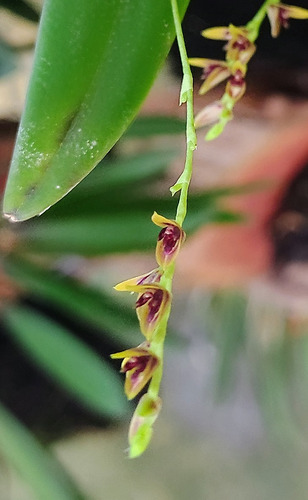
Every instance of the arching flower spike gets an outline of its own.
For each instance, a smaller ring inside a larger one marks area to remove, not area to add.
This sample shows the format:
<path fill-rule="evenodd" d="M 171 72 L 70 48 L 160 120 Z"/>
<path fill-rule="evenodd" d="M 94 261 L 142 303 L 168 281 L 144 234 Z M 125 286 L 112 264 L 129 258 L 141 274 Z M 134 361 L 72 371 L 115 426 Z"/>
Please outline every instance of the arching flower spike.
<path fill-rule="evenodd" d="M 159 364 L 159 359 L 149 350 L 149 344 L 146 342 L 137 347 L 110 355 L 112 359 L 123 359 L 121 367 L 121 372 L 126 374 L 125 385 L 124 387 L 126 396 L 129 400 L 132 399 L 142 390 L 152 377 L 154 372 Z"/>
<path fill-rule="evenodd" d="M 152 216 L 152 222 L 158 226 L 164 228 L 159 232 L 156 248 L 156 258 L 157 262 L 163 269 L 173 261 L 176 257 L 179 251 L 180 247 L 184 241 L 186 236 L 185 233 L 181 227 L 176 221 L 168 219 L 160 215 L 156 211 Z"/>

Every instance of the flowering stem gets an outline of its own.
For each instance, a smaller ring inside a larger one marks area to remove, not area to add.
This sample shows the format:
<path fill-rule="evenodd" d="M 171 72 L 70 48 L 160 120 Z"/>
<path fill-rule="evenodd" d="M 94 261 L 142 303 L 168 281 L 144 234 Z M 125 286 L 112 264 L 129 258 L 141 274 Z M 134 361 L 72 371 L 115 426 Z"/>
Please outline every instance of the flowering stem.
<path fill-rule="evenodd" d="M 183 71 L 183 77 L 180 95 L 180 105 L 185 102 L 187 106 L 186 139 L 186 157 L 183 171 L 177 181 L 170 189 L 172 196 L 179 191 L 179 197 L 175 220 L 168 219 L 154 212 L 152 216 L 152 222 L 162 228 L 158 235 L 155 254 L 158 268 L 143 275 L 125 281 L 114 287 L 120 291 L 137 292 L 136 310 L 142 332 L 147 340 L 135 348 L 111 355 L 116 359 L 123 359 L 121 370 L 126 374 L 125 391 L 129 399 L 134 398 L 149 383 L 148 390 L 140 399 L 134 413 L 129 429 L 129 455 L 133 458 L 142 454 L 151 440 L 152 428 L 161 408 L 159 393 L 163 370 L 164 343 L 172 304 L 172 285 L 177 255 L 185 239 L 185 233 L 182 227 L 186 217 L 188 192 L 192 175 L 192 167 L 193 153 L 197 143 L 193 110 L 193 80 L 187 55 L 181 25 L 181 21 L 176 0 L 170 0 Z M 210 28 L 202 33 L 207 38 L 227 40 L 226 51 L 226 62 L 215 61 L 214 69 L 222 68 L 224 78 L 228 78 L 225 94 L 219 102 L 219 122 L 211 128 L 206 137 L 208 139 L 213 139 L 221 133 L 227 122 L 232 119 L 232 110 L 235 104 L 242 96 L 246 88 L 244 79 L 247 71 L 247 64 L 256 50 L 254 42 L 258 36 L 261 25 L 270 7 L 279 3 L 279 0 L 266 0 L 253 18 L 246 26 L 236 27 L 231 24 L 227 27 Z M 308 18 L 308 11 L 292 6 L 283 6 L 286 18 L 293 17 L 301 19 Z M 206 69 L 210 60 L 194 58 L 190 62 L 194 65 Z M 278 35 L 280 26 L 272 28 L 273 37 Z"/>
<path fill-rule="evenodd" d="M 257 39 L 261 25 L 263 21 L 267 14 L 267 10 L 270 5 L 278 4 L 280 0 L 266 0 L 255 15 L 251 20 L 252 21 L 248 22 L 246 26 L 249 32 L 249 39 L 252 43 L 253 42 Z"/>
<path fill-rule="evenodd" d="M 193 97 L 193 81 L 184 41 L 181 25 L 181 21 L 176 0 L 171 0 L 171 4 L 177 39 L 183 71 L 183 78 L 180 97 L 180 104 L 186 102 L 187 108 L 186 137 L 186 158 L 183 172 L 176 183 L 171 189 L 172 195 L 180 190 L 180 195 L 177 208 L 176 217 L 176 222 L 182 227 L 187 211 L 187 205 L 188 191 L 192 174 L 192 168 L 193 152 L 197 144 L 194 122 Z M 163 347 L 166 334 L 168 321 L 171 307 L 169 306 L 156 329 L 154 338 L 151 343 L 151 350 L 160 358 L 160 364 L 153 376 L 148 389 L 148 393 L 154 398 L 158 396 L 161 382 L 163 367 Z M 160 282 L 163 287 L 171 293 L 173 277 L 175 269 L 175 265 L 173 261 L 165 270 Z"/>
<path fill-rule="evenodd" d="M 163 371 L 163 362 L 164 346 L 164 342 L 167 330 L 167 325 L 170 314 L 171 307 L 169 306 L 159 324 L 154 338 L 151 343 L 151 349 L 154 354 L 160 359 L 160 363 L 153 376 L 149 385 L 148 393 L 154 400 L 159 394 L 160 387 Z M 173 274 L 169 282 L 172 286 L 172 282 Z"/>

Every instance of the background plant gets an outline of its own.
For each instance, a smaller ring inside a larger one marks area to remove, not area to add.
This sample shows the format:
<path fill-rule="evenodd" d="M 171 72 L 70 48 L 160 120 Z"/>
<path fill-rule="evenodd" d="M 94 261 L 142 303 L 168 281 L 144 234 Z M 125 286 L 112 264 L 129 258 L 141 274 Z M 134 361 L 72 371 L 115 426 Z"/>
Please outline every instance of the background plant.
<path fill-rule="evenodd" d="M 29 223 L 12 234 L 12 253 L 4 259 L 7 272 L 19 282 L 25 290 L 32 291 L 39 289 L 41 293 L 58 307 L 73 311 L 78 310 L 81 317 L 90 323 L 101 326 L 121 345 L 128 340 L 127 331 L 123 335 L 123 330 L 117 323 L 119 308 L 116 302 L 93 291 L 89 292 L 73 280 L 65 278 L 56 273 L 50 271 L 54 257 L 50 258 L 52 254 L 77 253 L 81 255 L 100 255 L 112 252 L 150 249 L 155 238 L 155 231 L 148 222 L 153 207 L 168 217 L 172 217 L 175 209 L 175 201 L 168 197 L 148 196 L 145 185 L 153 181 L 156 168 L 161 171 L 165 165 L 166 156 L 173 153 L 163 151 L 161 157 L 153 152 L 128 159 L 107 160 L 100 171 L 96 171 L 84 183 L 61 202 L 35 222 Z M 82 364 L 89 353 L 86 349 L 81 352 L 68 333 L 59 329 L 58 325 L 54 325 L 23 307 L 12 306 L 4 313 L 5 321 L 16 341 L 26 347 L 35 359 L 59 380 L 91 405 L 101 409 L 103 413 L 116 411 L 101 407 L 102 403 L 113 406 L 112 398 L 101 400 L 97 391 L 85 393 L 69 380 L 69 373 L 59 374 L 59 366 L 45 354 L 48 350 L 52 355 L 50 340 L 46 337 L 44 346 L 38 339 L 42 336 L 37 333 L 46 327 L 46 331 L 53 329 L 53 342 L 58 338 L 62 346 L 64 338 L 71 351 L 73 345 L 82 355 Z M 231 191 L 221 190 L 192 196 L 185 229 L 188 233 L 206 222 L 222 222 L 238 220 L 238 216 L 220 210 L 217 199 Z M 183 124 L 176 121 L 166 121 L 159 119 L 159 127 L 174 127 L 178 130 L 183 130 Z M 134 124 L 141 130 L 146 130 L 145 125 L 156 128 L 155 121 L 148 120 Z M 38 265 L 37 254 L 48 256 L 43 265 Z M 23 462 L 17 462 L 7 449 L 7 455 L 19 468 L 24 466 Z M 114 203 L 114 196 L 110 195 L 111 189 L 120 193 L 118 203 Z M 134 322 L 132 311 L 127 308 L 127 323 Z M 100 375 L 95 374 L 90 385 L 95 388 L 95 381 L 101 383 Z M 132 338 L 136 332 L 135 324 L 132 328 Z M 109 387 L 117 387 L 110 380 Z M 109 231 L 110 227 L 115 229 L 114 234 Z M 32 336 L 27 336 L 26 332 L 32 331 Z M 130 134 L 136 133 L 132 127 Z M 26 251 L 28 257 L 21 256 Z M 147 176 L 145 164 L 149 170 Z M 100 199 L 103 192 L 104 200 Z"/>

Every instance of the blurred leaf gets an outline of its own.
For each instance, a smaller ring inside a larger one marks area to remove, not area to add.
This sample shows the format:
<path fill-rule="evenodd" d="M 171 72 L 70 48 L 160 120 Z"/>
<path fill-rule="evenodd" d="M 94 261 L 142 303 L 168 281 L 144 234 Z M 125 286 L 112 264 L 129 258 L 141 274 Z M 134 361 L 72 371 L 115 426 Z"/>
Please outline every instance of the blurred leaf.
<path fill-rule="evenodd" d="M 47 214 L 36 220 L 22 226 L 18 234 L 19 238 L 19 248 L 28 251 L 37 251 L 51 253 L 74 253 L 87 256 L 107 254 L 117 252 L 142 251 L 153 249 L 157 235 L 157 229 L 151 222 L 151 216 L 154 210 L 170 218 L 174 217 L 176 206 L 176 199 L 171 197 L 165 198 L 133 197 L 129 200 L 130 193 L 114 199 L 107 208 L 100 204 L 91 205 L 89 200 L 89 212 L 86 205 L 76 207 L 74 215 L 69 215 L 56 218 Z M 216 196 L 212 193 L 205 193 L 201 195 L 191 195 L 189 203 L 189 210 L 184 228 L 189 234 L 204 225 L 212 223 L 232 223 L 241 220 L 240 216 L 219 209 L 216 205 Z"/>
<path fill-rule="evenodd" d="M 188 234 L 192 233 L 201 227 L 210 224 L 227 224 L 242 223 L 245 219 L 243 215 L 229 211 L 224 210 L 220 210 L 216 203 L 213 201 L 208 205 L 206 204 L 198 209 L 198 205 L 188 213 L 185 222 L 185 229 Z"/>
<path fill-rule="evenodd" d="M 142 212 L 126 212 L 88 217 L 70 217 L 52 221 L 43 221 L 38 224 L 32 224 L 23 232 L 23 236 L 20 241 L 20 249 L 24 248 L 28 251 L 65 254 L 70 253 L 88 256 L 101 255 L 117 252 L 125 252 L 135 250 L 145 250 L 150 249 L 155 241 L 155 230 L 151 227 L 150 214 Z"/>
<path fill-rule="evenodd" d="M 27 2 L 23 0 L 0 0 L 0 6 L 9 10 L 15 14 L 24 18 L 30 21 L 37 23 L 39 20 L 39 15 L 37 11 Z"/>
<path fill-rule="evenodd" d="M 72 279 L 55 272 L 44 269 L 24 260 L 19 256 L 10 255 L 5 259 L 3 264 L 6 272 L 29 292 L 48 302 L 56 305 L 59 310 L 79 318 L 87 323 L 103 330 L 103 334 L 114 342 L 124 345 L 130 346 L 138 343 L 139 339 L 139 327 L 136 315 L 134 309 L 123 304 L 120 304 L 104 293 L 84 285 Z"/>
<path fill-rule="evenodd" d="M 299 429 L 296 423 L 293 408 L 290 387 L 290 374 L 289 370 L 290 366 L 290 353 L 286 343 L 283 340 L 280 344 L 269 349 L 267 353 L 263 355 L 259 361 L 257 378 L 258 382 L 258 394 L 263 414 L 272 436 L 281 441 L 287 441 L 294 442 L 300 440 L 300 436 Z"/>
<path fill-rule="evenodd" d="M 35 498 L 42 500 L 82 500 L 84 497 L 77 490 L 77 489 L 54 458 L 50 455 L 21 423 L 0 404 L 0 448 L 1 454 L 18 472 L 21 476 L 32 488 L 35 494 Z"/>
<path fill-rule="evenodd" d="M 38 365 L 87 406 L 104 415 L 109 415 L 113 417 L 121 417 L 126 413 L 128 406 L 122 392 L 122 385 L 119 375 L 87 346 L 58 324 L 30 309 L 12 305 L 3 312 L 3 318 L 11 335 Z"/>
<path fill-rule="evenodd" d="M 308 408 L 308 394 L 307 390 L 308 382 L 308 326 L 306 321 L 306 324 L 296 325 L 296 329 L 295 333 L 290 324 L 287 333 L 291 341 L 292 351 L 292 365 L 293 369 L 292 374 L 292 386 L 293 390 L 292 397 L 293 408 L 296 413 L 296 418 L 299 423 L 301 428 L 303 428 L 306 435 L 308 435 L 308 424 L 307 420 Z"/>
<path fill-rule="evenodd" d="M 245 321 L 247 302 L 244 296 L 239 292 L 227 290 L 217 293 L 213 298 L 210 305 L 210 314 L 214 341 L 218 351 L 218 359 L 216 377 L 216 384 L 217 394 L 219 398 L 225 397 L 229 392 L 235 380 L 235 370 L 239 352 L 243 348 L 245 340 Z"/>
<path fill-rule="evenodd" d="M 249 312 L 247 324 L 250 334 L 250 338 L 248 354 L 250 354 L 250 369 L 253 374 L 257 397 L 270 437 L 279 442 L 293 444 L 300 440 L 299 428 L 295 420 L 295 415 L 293 407 L 291 383 L 292 379 L 292 352 L 290 340 L 286 332 L 286 325 L 284 312 L 267 303 L 260 303 L 256 302 Z"/>
<path fill-rule="evenodd" d="M 146 137 L 156 135 L 172 135 L 184 133 L 186 126 L 186 122 L 176 117 L 164 116 L 146 116 L 142 117 L 138 117 L 130 126 L 126 131 L 123 138 L 140 137 Z"/>

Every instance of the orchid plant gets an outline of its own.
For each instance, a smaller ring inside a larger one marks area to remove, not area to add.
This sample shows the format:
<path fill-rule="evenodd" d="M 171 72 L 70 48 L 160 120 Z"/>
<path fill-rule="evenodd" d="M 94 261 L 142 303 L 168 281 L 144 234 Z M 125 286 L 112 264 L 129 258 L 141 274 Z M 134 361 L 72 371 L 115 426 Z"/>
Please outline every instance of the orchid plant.
<path fill-rule="evenodd" d="M 266 0 L 254 17 L 244 26 L 214 27 L 203 31 L 202 36 L 216 40 L 225 40 L 226 59 L 223 61 L 204 58 L 187 58 L 178 9 L 176 0 L 171 0 L 172 10 L 183 71 L 183 79 L 180 97 L 180 104 L 187 103 L 187 127 L 186 131 L 187 145 L 186 162 L 182 173 L 175 185 L 170 188 L 172 195 L 180 191 L 176 216 L 173 221 L 153 212 L 152 221 L 162 228 L 158 236 L 156 247 L 157 268 L 141 276 L 124 281 L 116 286 L 115 290 L 132 292 L 138 294 L 135 306 L 140 325 L 140 329 L 146 340 L 137 347 L 111 355 L 113 359 L 122 359 L 121 372 L 125 373 L 125 392 L 129 400 L 133 399 L 148 385 L 146 393 L 140 398 L 131 422 L 129 432 L 129 456 L 133 458 L 143 453 L 151 439 L 153 425 L 160 411 L 162 403 L 159 394 L 160 385 L 162 377 L 164 344 L 171 307 L 172 295 L 172 282 L 175 269 L 175 260 L 185 239 L 185 233 L 182 227 L 186 217 L 188 191 L 192 173 L 192 156 L 197 144 L 195 128 L 217 122 L 211 127 L 206 136 L 207 141 L 214 139 L 222 133 L 226 125 L 233 117 L 233 109 L 235 105 L 244 94 L 246 89 L 245 77 L 249 61 L 256 51 L 255 43 L 262 23 L 267 15 L 270 22 L 272 37 L 278 37 L 281 27 L 288 28 L 290 18 L 301 19 L 308 19 L 308 10 L 298 7 L 282 4 L 275 0 Z M 203 68 L 202 83 L 199 92 L 202 96 L 215 86 L 227 79 L 225 91 L 221 99 L 207 106 L 193 118 L 193 81 L 189 65 Z"/>
<path fill-rule="evenodd" d="M 143 453 L 151 440 L 152 428 L 161 408 L 160 389 L 163 371 L 164 344 L 172 299 L 172 284 L 177 256 L 185 240 L 184 224 L 186 219 L 188 194 L 192 173 L 193 153 L 197 145 L 196 128 L 207 125 L 212 125 L 206 136 L 207 141 L 218 137 L 232 118 L 234 107 L 246 91 L 245 79 L 249 63 L 256 50 L 256 43 L 263 20 L 268 16 L 273 37 L 279 36 L 281 28 L 287 28 L 291 18 L 308 20 L 308 10 L 283 4 L 276 0 L 266 0 L 252 19 L 244 26 L 226 26 L 207 29 L 201 33 L 206 38 L 226 41 L 224 60 L 201 58 L 188 58 L 181 28 L 181 21 L 190 0 L 165 0 L 128 2 L 92 0 L 76 0 L 72 3 L 59 0 L 45 0 L 34 65 L 25 110 L 22 117 L 3 203 L 5 217 L 12 222 L 19 222 L 41 214 L 62 198 L 91 171 L 113 146 L 132 122 L 170 48 L 176 33 L 183 71 L 180 104 L 187 103 L 186 136 L 186 159 L 182 174 L 170 189 L 172 195 L 179 194 L 177 209 L 173 219 L 154 212 L 151 221 L 160 228 L 156 244 L 157 267 L 143 275 L 122 282 L 115 287 L 117 291 L 125 291 L 138 294 L 135 306 L 143 338 L 139 345 L 112 355 L 112 359 L 122 359 L 121 370 L 125 375 L 125 393 L 129 400 L 144 392 L 136 407 L 129 430 L 129 457 L 136 457 Z M 190 65 L 203 69 L 200 93 L 204 94 L 223 81 L 227 81 L 223 96 L 194 116 L 193 95 L 193 82 Z"/>

